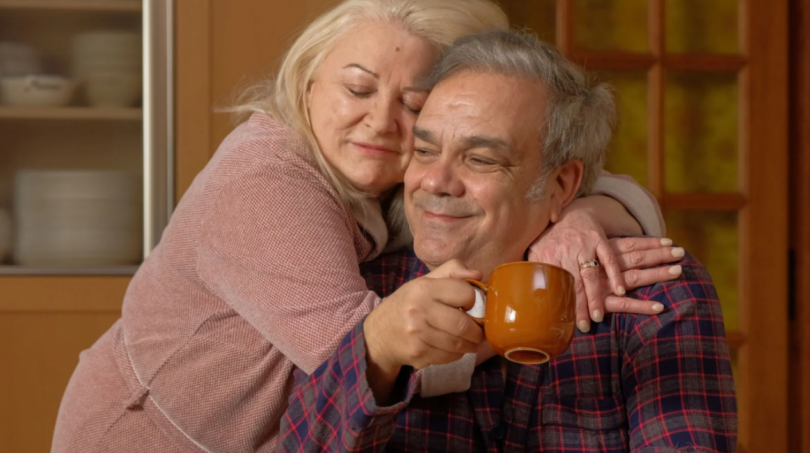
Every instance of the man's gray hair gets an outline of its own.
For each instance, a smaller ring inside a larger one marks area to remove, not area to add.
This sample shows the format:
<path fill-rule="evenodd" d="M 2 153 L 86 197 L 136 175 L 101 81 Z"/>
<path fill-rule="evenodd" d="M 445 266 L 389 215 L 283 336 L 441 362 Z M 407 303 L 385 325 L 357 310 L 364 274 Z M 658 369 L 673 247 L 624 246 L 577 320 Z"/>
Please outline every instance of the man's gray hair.
<path fill-rule="evenodd" d="M 540 126 L 540 141 L 544 156 L 540 178 L 529 193 L 530 198 L 542 199 L 546 179 L 556 169 L 574 160 L 580 159 L 584 165 L 583 179 L 578 192 L 579 196 L 588 194 L 593 187 L 603 166 L 605 153 L 618 120 L 612 89 L 604 83 L 594 83 L 581 68 L 568 60 L 553 46 L 539 40 L 536 36 L 523 32 L 511 30 L 494 30 L 466 36 L 456 41 L 435 65 L 427 81 L 428 88 L 432 88 L 441 81 L 461 71 L 468 70 L 538 80 L 546 86 L 549 96 L 545 124 Z"/>

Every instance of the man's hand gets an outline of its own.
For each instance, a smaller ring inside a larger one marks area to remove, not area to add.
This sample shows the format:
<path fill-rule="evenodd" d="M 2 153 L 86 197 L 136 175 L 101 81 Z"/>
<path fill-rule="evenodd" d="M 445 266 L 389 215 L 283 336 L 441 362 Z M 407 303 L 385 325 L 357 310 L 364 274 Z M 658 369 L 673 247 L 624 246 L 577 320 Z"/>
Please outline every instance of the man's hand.
<path fill-rule="evenodd" d="M 409 365 L 419 369 L 432 365 L 444 364 L 458 360 L 466 353 L 475 352 L 484 338 L 483 330 L 465 313 L 458 308 L 470 309 L 475 301 L 474 289 L 463 278 L 481 279 L 481 272 L 468 270 L 459 260 L 452 260 L 425 276 L 407 283 L 386 299 L 367 317 L 364 326 L 368 366 L 367 378 L 378 404 L 385 404 L 402 366 Z"/>

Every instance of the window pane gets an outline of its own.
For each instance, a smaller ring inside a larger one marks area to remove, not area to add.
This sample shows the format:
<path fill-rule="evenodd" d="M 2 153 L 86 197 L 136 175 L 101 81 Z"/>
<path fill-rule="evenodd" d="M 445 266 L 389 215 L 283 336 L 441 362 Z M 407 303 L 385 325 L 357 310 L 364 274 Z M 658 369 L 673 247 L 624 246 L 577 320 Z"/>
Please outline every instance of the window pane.
<path fill-rule="evenodd" d="M 647 78 L 645 72 L 607 71 L 599 73 L 600 80 L 607 82 L 616 89 L 616 94 L 621 120 L 619 128 L 611 143 L 606 162 L 605 168 L 612 173 L 631 175 L 640 185 L 647 186 L 648 113 L 647 108 Z"/>
<path fill-rule="evenodd" d="M 665 97 L 665 189 L 670 192 L 738 192 L 738 94 L 736 74 L 679 72 L 668 73 Z"/>
<path fill-rule="evenodd" d="M 508 16 L 512 24 L 517 27 L 530 29 L 537 34 L 540 39 L 551 43 L 555 43 L 556 21 L 556 0 L 505 0 L 499 2 Z"/>
<path fill-rule="evenodd" d="M 714 53 L 735 54 L 739 52 L 738 45 L 738 0 L 667 0 L 666 5 L 666 48 L 668 52 L 677 53 Z"/>
<path fill-rule="evenodd" d="M 683 247 L 709 270 L 721 303 L 726 331 L 739 331 L 738 286 L 738 243 L 737 212 L 697 211 L 666 211 L 665 216 L 667 234 L 678 245 Z"/>
<path fill-rule="evenodd" d="M 646 52 L 648 48 L 647 25 L 648 15 L 647 0 L 575 0 L 576 11 L 575 42 L 577 47 L 583 50 L 603 51 L 607 50 L 635 52 Z"/>

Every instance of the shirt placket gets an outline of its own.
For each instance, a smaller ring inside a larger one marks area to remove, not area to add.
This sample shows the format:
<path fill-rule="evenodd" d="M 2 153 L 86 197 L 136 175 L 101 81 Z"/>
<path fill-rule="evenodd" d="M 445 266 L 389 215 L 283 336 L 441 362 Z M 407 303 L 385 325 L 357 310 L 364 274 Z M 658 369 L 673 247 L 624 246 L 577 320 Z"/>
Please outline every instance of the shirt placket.
<path fill-rule="evenodd" d="M 509 362 L 502 415 L 502 425 L 506 428 L 502 445 L 502 452 L 507 453 L 525 452 L 528 442 L 529 423 L 533 412 L 537 410 L 538 393 L 541 391 L 542 379 L 548 368 L 548 364 L 538 365 L 521 365 Z"/>
<path fill-rule="evenodd" d="M 495 453 L 502 451 L 503 440 L 507 430 L 503 423 L 502 416 L 502 408 L 504 389 L 503 379 L 500 367 L 499 357 L 494 357 L 478 367 L 472 378 L 469 393 L 477 425 L 480 430 L 488 452 Z"/>

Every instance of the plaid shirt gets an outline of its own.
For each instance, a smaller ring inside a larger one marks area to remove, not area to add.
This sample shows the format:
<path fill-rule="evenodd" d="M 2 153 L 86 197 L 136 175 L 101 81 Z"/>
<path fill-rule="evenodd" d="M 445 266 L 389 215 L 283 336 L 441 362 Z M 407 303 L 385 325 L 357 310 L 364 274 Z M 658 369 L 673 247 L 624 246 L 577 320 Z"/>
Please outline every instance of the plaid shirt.
<path fill-rule="evenodd" d="M 680 263 L 684 271 L 678 279 L 635 290 L 630 297 L 661 302 L 666 308 L 659 316 L 612 314 L 585 335 L 578 331 L 568 351 L 548 364 L 529 366 L 509 362 L 505 384 L 498 356 L 476 367 L 469 391 L 424 399 L 417 394 L 413 370 L 405 366 L 394 388 L 398 403 L 385 407 L 378 407 L 366 380 L 365 348 L 362 322 L 346 335 L 335 354 L 311 375 L 296 371 L 296 386 L 281 426 L 278 451 L 324 451 L 571 452 L 726 452 L 735 451 L 737 424 L 734 385 L 720 306 L 708 273 L 702 265 L 688 255 Z M 425 265 L 410 252 L 385 255 L 364 267 L 369 286 L 384 298 L 404 283 L 429 272 Z"/>

